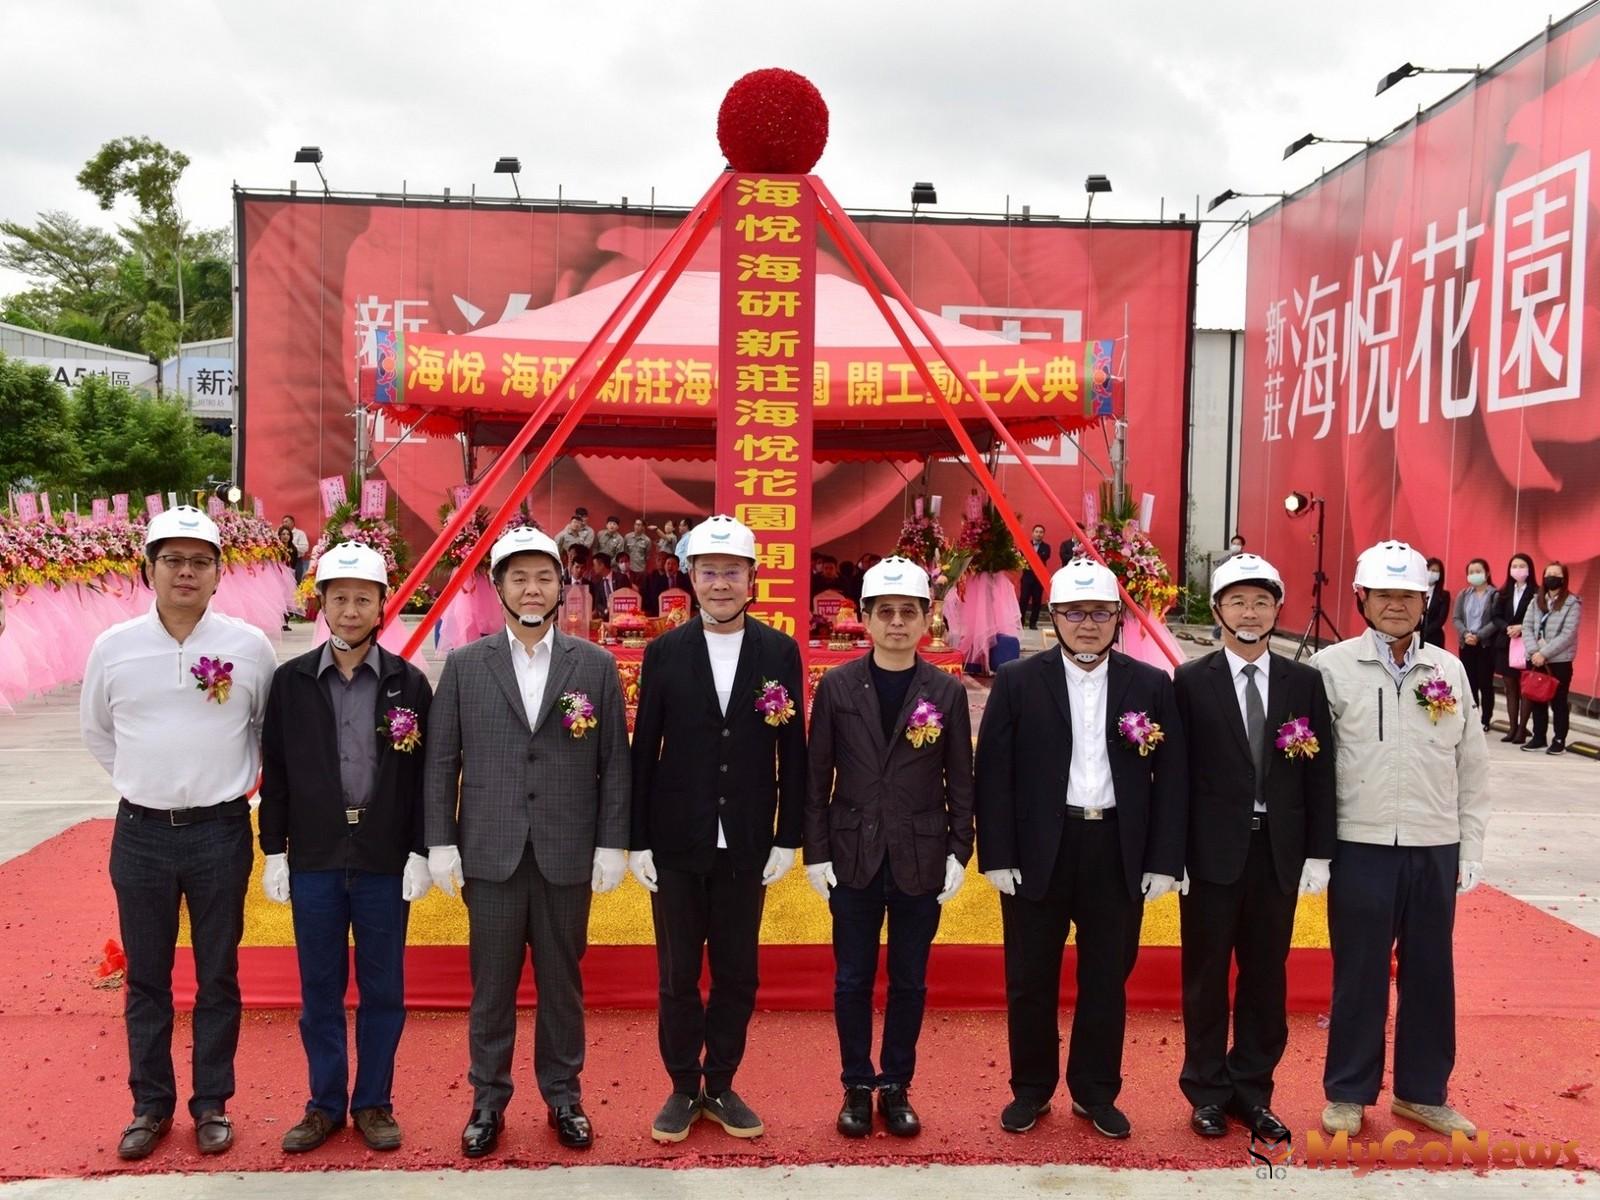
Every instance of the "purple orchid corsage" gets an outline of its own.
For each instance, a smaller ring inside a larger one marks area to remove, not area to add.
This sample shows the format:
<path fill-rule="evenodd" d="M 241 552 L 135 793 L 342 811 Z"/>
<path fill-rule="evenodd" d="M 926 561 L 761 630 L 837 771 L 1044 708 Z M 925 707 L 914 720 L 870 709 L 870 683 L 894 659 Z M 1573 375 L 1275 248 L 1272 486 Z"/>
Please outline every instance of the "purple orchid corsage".
<path fill-rule="evenodd" d="M 1145 711 L 1130 711 L 1123 714 L 1118 721 L 1118 729 L 1128 745 L 1138 750 L 1141 757 L 1150 755 L 1164 739 L 1164 734 L 1159 724 L 1151 720 Z"/>
<path fill-rule="evenodd" d="M 403 753 L 412 753 L 421 743 L 420 725 L 417 713 L 411 709 L 397 706 L 388 710 L 385 716 L 385 726 L 383 730 L 389 738 L 393 749 Z"/>
<path fill-rule="evenodd" d="M 1418 685 L 1414 692 L 1418 705 L 1426 709 L 1431 720 L 1435 725 L 1445 714 L 1453 714 L 1458 711 L 1458 700 L 1448 682 L 1441 675 L 1436 673 L 1430 679 Z"/>
<path fill-rule="evenodd" d="M 196 687 L 205 693 L 205 699 L 220 704 L 225 704 L 231 694 L 233 664 L 218 658 L 211 658 L 202 656 L 195 665 L 190 668 L 190 673 L 197 681 Z"/>
<path fill-rule="evenodd" d="M 1320 751 L 1320 744 L 1312 729 L 1309 719 L 1304 717 L 1292 717 L 1278 728 L 1275 744 L 1289 759 L 1304 758 L 1310 760 Z"/>
<path fill-rule="evenodd" d="M 784 726 L 796 713 L 796 707 L 786 688 L 775 680 L 767 680 L 762 683 L 756 702 L 756 711 L 761 714 L 766 724 L 776 727 Z"/>
<path fill-rule="evenodd" d="M 563 693 L 558 702 L 562 715 L 562 725 L 574 739 L 582 739 L 590 729 L 597 727 L 598 721 L 594 714 L 594 707 L 586 693 L 576 691 Z"/>
<path fill-rule="evenodd" d="M 943 715 L 936 705 L 925 697 L 920 696 L 909 717 L 905 737 L 916 748 L 920 749 L 925 745 L 931 745 L 937 742 L 943 730 Z"/>

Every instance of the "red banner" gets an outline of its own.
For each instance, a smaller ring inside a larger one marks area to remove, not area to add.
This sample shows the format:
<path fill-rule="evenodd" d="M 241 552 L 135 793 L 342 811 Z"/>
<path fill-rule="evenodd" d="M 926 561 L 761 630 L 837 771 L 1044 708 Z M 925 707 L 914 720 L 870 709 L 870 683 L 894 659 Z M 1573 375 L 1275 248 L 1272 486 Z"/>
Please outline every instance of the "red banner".
<path fill-rule="evenodd" d="M 1591 10 L 1540 37 L 1402 131 L 1253 222 L 1250 233 L 1240 525 L 1250 544 L 1281 566 L 1291 587 L 1287 622 L 1304 622 L 1316 557 L 1311 522 L 1287 520 L 1281 501 L 1292 490 L 1326 497 L 1325 605 L 1346 637 L 1362 627 L 1350 596 L 1354 560 L 1361 549 L 1388 536 L 1400 537 L 1445 563 L 1445 588 L 1463 588 L 1469 558 L 1484 557 L 1498 585 L 1514 552 L 1566 564 L 1591 613 L 1600 597 L 1594 565 L 1600 546 L 1600 282 L 1586 279 L 1600 264 L 1593 224 L 1600 135 L 1600 11 Z M 1595 621 L 1584 621 L 1574 687 L 1595 695 L 1600 678 Z"/>
<path fill-rule="evenodd" d="M 815 195 L 803 176 L 735 176 L 724 194 L 722 239 L 718 406 L 715 508 L 743 522 L 757 534 L 758 566 L 751 613 L 784 633 L 804 641 L 809 630 L 813 423 L 812 377 L 815 352 L 816 232 Z"/>

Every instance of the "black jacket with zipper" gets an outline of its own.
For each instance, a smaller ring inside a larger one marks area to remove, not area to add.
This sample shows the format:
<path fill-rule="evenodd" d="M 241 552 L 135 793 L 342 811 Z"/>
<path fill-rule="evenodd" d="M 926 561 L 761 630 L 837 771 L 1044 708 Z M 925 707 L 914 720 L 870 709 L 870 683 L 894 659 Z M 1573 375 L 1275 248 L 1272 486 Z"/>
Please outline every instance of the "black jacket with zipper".
<path fill-rule="evenodd" d="M 358 824 L 346 821 L 333 709 L 318 676 L 322 645 L 277 667 L 269 693 L 263 729 L 263 765 L 259 812 L 259 843 L 264 854 L 288 853 L 290 868 L 296 871 L 346 869 L 393 875 L 403 872 L 409 852 L 426 856 L 423 827 L 423 746 L 404 752 L 393 749 L 384 714 L 400 706 L 416 712 L 420 733 L 426 739 L 432 690 L 421 670 L 379 646 L 379 679 L 372 728 L 379 747 L 373 795 Z"/>

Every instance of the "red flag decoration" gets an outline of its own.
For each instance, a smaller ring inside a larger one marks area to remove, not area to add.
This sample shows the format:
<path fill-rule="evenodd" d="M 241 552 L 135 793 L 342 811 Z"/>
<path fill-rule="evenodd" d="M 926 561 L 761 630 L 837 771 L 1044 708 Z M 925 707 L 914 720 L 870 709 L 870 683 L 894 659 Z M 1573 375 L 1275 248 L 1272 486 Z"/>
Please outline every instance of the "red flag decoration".
<path fill-rule="evenodd" d="M 809 549 L 811 540 L 816 247 L 815 195 L 802 175 L 765 175 L 736 174 L 724 194 L 721 266 L 716 508 L 747 524 L 756 534 L 758 567 L 751 613 L 779 630 L 804 640 L 809 628 Z"/>

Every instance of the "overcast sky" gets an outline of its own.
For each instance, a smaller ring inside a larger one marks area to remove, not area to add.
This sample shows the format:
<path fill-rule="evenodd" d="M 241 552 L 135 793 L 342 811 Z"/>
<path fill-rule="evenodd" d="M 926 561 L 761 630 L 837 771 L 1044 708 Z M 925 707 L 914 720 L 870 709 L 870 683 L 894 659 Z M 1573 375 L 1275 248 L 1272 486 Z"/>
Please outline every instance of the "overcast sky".
<path fill-rule="evenodd" d="M 1086 173 L 1107 173 L 1115 191 L 1095 201 L 1095 217 L 1148 219 L 1194 208 L 1228 187 L 1242 192 L 1295 190 L 1355 148 L 1316 145 L 1284 163 L 1282 148 L 1301 134 L 1376 138 L 1460 84 L 1456 77 L 1414 77 L 1375 99 L 1375 80 L 1406 59 L 1426 66 L 1488 65 L 1543 29 L 1549 10 L 1524 0 L 1397 0 L 1036 3 L 710 0 L 523 4 L 232 0 L 5 0 L 0 67 L 0 217 L 26 221 L 45 208 L 108 221 L 73 178 L 103 142 L 124 135 L 150 135 L 193 159 L 179 192 L 187 218 L 204 226 L 231 221 L 230 185 L 317 187 L 315 170 L 291 163 L 296 146 L 320 144 L 335 189 L 508 193 L 490 169 L 500 154 L 521 157 L 523 195 L 635 202 L 692 203 L 722 166 L 713 131 L 724 91 L 744 71 L 781 65 L 809 76 L 831 107 L 830 144 L 816 170 L 846 206 L 905 208 L 913 180 L 935 182 L 941 210 L 997 212 L 1030 204 L 1034 213 L 1082 216 Z M 1234 232 L 1201 266 L 1197 324 L 1233 328 L 1243 322 L 1245 236 Z M 1265 201 L 1237 201 L 1211 215 L 1230 219 Z M 1205 226 L 1202 251 L 1227 227 Z M 0 294 L 24 284 L 0 271 Z"/>

